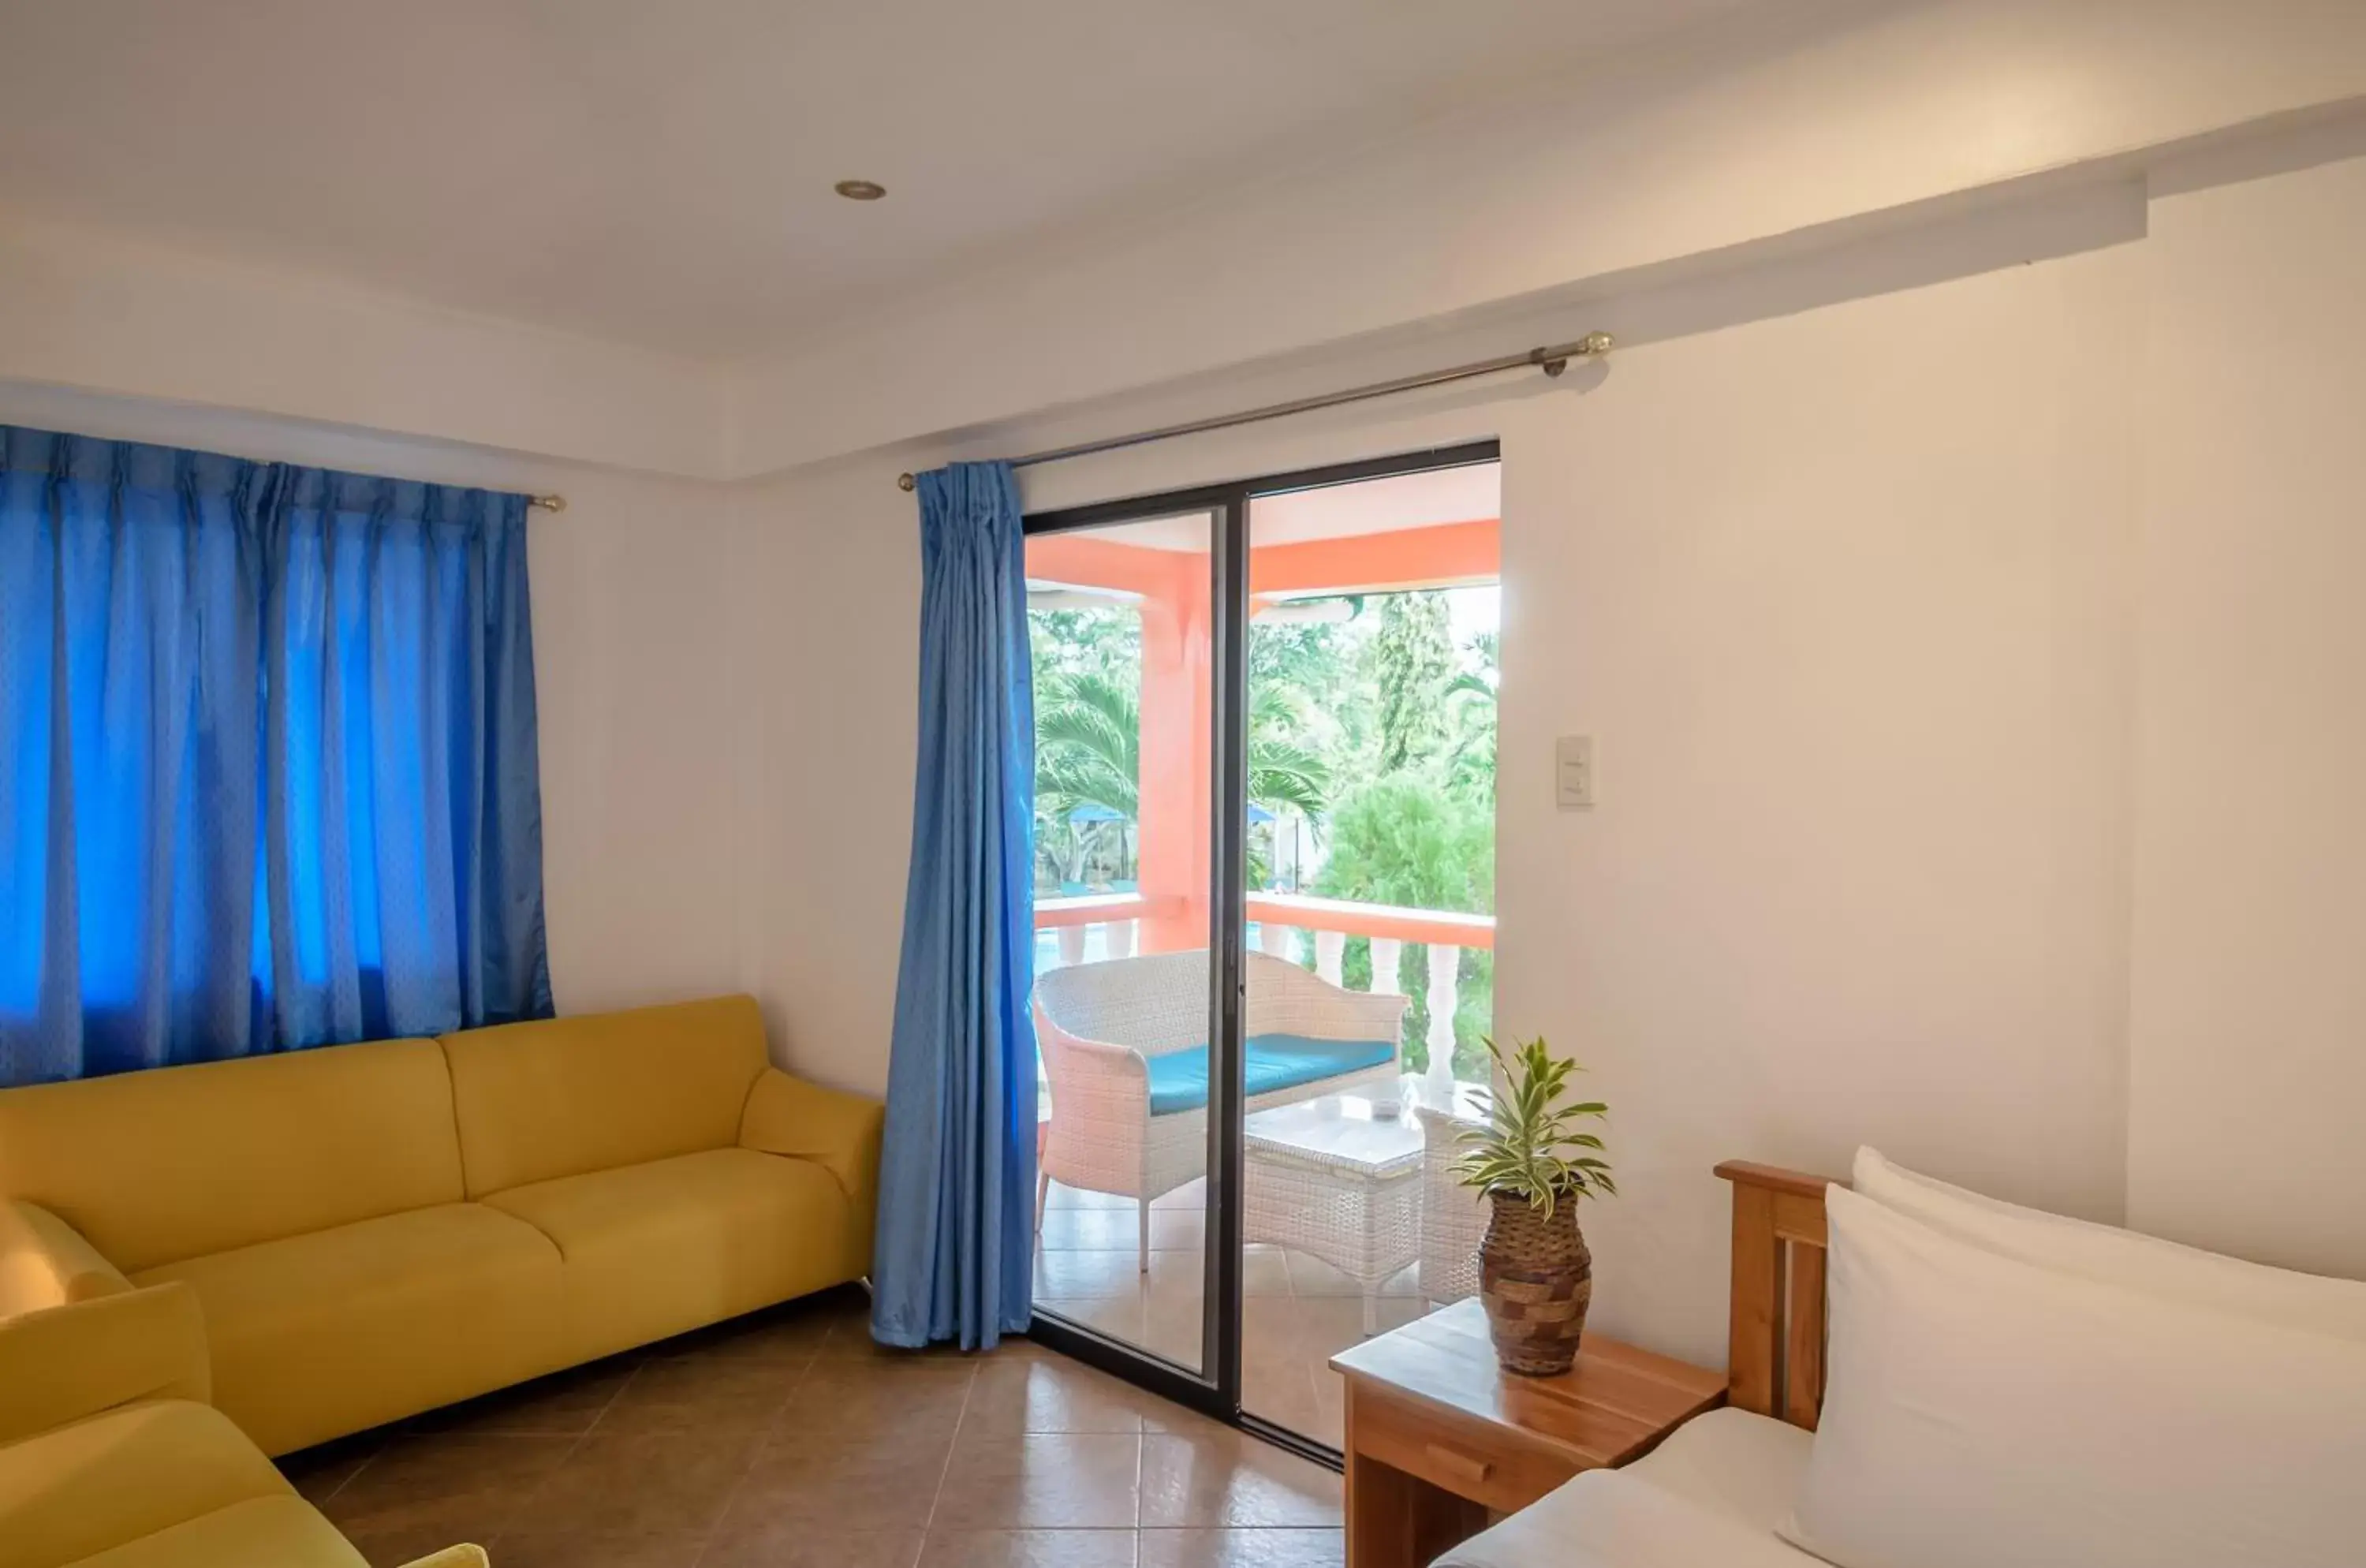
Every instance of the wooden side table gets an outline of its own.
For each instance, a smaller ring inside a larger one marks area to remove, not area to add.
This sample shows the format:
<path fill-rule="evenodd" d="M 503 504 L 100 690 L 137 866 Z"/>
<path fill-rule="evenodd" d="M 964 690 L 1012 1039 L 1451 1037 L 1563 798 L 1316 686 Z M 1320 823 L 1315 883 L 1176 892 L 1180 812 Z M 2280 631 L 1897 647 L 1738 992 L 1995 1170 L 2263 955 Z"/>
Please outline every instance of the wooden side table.
<path fill-rule="evenodd" d="M 1585 1470 L 1620 1465 L 1643 1455 L 1684 1421 L 1725 1402 L 1725 1376 L 1588 1333 L 1572 1371 L 1548 1379 L 1523 1378 L 1504 1372 L 1496 1362 L 1481 1303 L 1472 1297 L 1343 1352 L 1330 1362 L 1345 1377 L 1346 1568 L 1422 1568 L 1445 1551 Z"/>

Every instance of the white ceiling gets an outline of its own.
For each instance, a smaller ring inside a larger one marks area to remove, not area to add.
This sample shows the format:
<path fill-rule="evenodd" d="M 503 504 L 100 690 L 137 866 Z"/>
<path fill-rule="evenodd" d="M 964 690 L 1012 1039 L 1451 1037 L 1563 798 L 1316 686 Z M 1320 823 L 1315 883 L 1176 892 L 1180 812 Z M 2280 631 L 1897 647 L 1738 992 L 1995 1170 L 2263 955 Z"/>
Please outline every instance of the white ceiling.
<path fill-rule="evenodd" d="M 1176 206 L 1521 85 L 1567 74 L 1759 0 L 0 0 L 0 208 L 122 231 L 197 252 L 344 278 L 443 305 L 710 358 L 765 355 L 962 273 L 1110 227 L 1171 214 Z M 830 194 L 845 176 L 884 182 L 889 199 L 865 207 Z"/>

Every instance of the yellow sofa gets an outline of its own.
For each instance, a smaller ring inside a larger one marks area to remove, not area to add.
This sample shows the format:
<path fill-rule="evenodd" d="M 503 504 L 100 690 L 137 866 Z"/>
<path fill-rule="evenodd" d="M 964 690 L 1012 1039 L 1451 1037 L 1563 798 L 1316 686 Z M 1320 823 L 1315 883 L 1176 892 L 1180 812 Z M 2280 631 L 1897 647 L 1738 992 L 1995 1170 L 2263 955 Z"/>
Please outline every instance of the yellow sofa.
<path fill-rule="evenodd" d="M 357 1562 L 262 1457 L 276 1455 L 862 1276 L 868 1270 L 882 1111 L 875 1102 L 806 1084 L 770 1066 L 756 1005 L 745 997 L 0 1090 L 0 1568 L 88 1562 L 110 1568 L 235 1561 Z M 115 1556 L 194 1529 L 200 1555 Z M 71 1341 L 73 1356 L 43 1354 L 40 1344 Z"/>

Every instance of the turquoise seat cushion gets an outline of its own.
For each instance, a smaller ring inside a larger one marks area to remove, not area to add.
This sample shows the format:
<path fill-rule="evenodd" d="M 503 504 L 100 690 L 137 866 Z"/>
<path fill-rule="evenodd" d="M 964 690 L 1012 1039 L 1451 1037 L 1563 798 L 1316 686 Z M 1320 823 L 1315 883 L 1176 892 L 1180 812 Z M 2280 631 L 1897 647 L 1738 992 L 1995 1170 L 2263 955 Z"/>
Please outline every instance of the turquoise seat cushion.
<path fill-rule="evenodd" d="M 1317 1039 L 1290 1034 L 1267 1034 L 1248 1038 L 1245 1077 L 1248 1098 L 1310 1084 L 1387 1064 L 1395 1055 L 1395 1043 L 1387 1041 Z M 1156 1116 L 1199 1109 L 1208 1104 L 1208 1048 L 1205 1044 L 1147 1058 L 1150 1114 Z"/>

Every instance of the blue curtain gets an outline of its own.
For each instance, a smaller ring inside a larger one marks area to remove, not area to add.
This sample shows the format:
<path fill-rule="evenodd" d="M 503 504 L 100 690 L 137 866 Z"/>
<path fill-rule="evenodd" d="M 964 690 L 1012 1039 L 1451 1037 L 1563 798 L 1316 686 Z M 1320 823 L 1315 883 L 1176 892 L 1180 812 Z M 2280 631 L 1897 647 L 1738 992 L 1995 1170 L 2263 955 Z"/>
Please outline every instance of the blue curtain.
<path fill-rule="evenodd" d="M 0 425 L 0 1084 L 14 1084 L 547 1015 L 551 1007 L 543 931 L 538 777 L 523 497 L 402 482 Z"/>
<path fill-rule="evenodd" d="M 907 1348 L 950 1339 L 977 1349 L 1027 1325 L 1031 1311 L 1036 1109 L 1035 1044 L 1026 1005 L 1031 982 L 1033 726 L 1020 503 L 1008 465 L 956 465 L 918 477 L 922 562 L 919 732 L 912 847 L 893 1035 L 873 1271 L 873 1337 Z"/>

